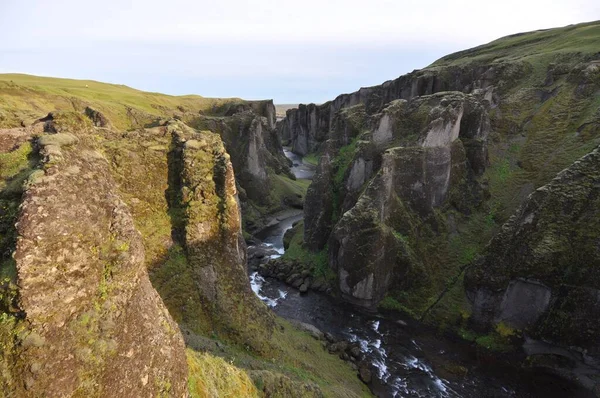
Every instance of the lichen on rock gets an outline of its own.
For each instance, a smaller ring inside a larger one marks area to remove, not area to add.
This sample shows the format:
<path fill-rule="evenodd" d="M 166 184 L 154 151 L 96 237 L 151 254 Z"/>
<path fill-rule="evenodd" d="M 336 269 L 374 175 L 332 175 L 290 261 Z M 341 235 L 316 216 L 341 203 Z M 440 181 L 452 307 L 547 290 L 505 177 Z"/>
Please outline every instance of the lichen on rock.
<path fill-rule="evenodd" d="M 84 132 L 77 137 L 62 133 L 40 138 L 44 149 L 57 143 L 61 145 L 61 156 L 46 163 L 43 173 L 26 189 L 17 225 L 18 237 L 15 254 L 19 291 L 19 306 L 25 317 L 18 335 L 22 348 L 13 366 L 15 382 L 10 383 L 16 394 L 55 396 L 75 395 L 98 396 L 110 394 L 125 396 L 145 391 L 150 394 L 169 394 L 185 397 L 187 374 L 182 337 L 148 278 L 144 262 L 144 246 L 127 207 L 119 196 L 107 163 L 103 158 L 82 156 L 90 144 Z M 129 377 L 121 377 L 124 371 Z"/>

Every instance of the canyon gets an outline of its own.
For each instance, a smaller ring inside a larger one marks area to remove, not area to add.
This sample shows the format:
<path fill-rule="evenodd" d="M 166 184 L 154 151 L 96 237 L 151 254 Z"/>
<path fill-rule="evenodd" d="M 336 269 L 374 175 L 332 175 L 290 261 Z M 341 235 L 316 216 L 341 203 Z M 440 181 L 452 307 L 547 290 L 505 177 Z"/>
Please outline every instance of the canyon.
<path fill-rule="evenodd" d="M 192 396 L 355 397 L 600 396 L 600 153 L 600 22 L 513 35 L 441 58 L 428 67 L 323 103 L 293 106 L 279 119 L 274 102 L 161 95 L 103 83 L 19 75 L 0 75 L 0 381 L 3 396 Z"/>

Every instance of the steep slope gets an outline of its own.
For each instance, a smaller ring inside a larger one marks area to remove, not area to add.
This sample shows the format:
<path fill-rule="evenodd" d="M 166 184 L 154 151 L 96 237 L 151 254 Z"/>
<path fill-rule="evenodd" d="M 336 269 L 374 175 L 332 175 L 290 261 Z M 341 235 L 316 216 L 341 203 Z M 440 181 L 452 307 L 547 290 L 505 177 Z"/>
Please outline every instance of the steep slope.
<path fill-rule="evenodd" d="M 0 75 L 0 127 L 11 128 L 30 125 L 49 112 L 60 111 L 85 112 L 97 127 L 126 131 L 160 126 L 173 117 L 199 130 L 207 130 L 219 133 L 231 157 L 242 202 L 245 224 L 243 228 L 251 234 L 263 228 L 264 217 L 287 207 L 289 202 L 298 202 L 294 179 L 289 170 L 289 164 L 283 153 L 280 140 L 275 129 L 276 111 L 272 101 L 246 101 L 234 98 L 230 99 L 206 98 L 194 95 L 174 96 L 140 91 L 125 86 L 89 81 L 51 78 L 12 74 Z M 264 194 L 265 190 L 270 191 L 269 195 Z"/>
<path fill-rule="evenodd" d="M 472 310 L 462 290 L 463 271 L 529 194 L 552 179 L 554 175 L 600 144 L 600 23 L 593 22 L 562 28 L 514 35 L 477 48 L 450 55 L 425 68 L 373 87 L 364 88 L 321 105 L 303 105 L 288 111 L 278 127 L 283 140 L 290 140 L 294 151 L 300 154 L 317 153 L 320 157 L 318 170 L 306 198 L 304 232 L 304 248 L 320 256 L 327 251 L 330 265 L 337 274 L 338 289 L 346 299 L 361 305 L 401 309 L 435 324 L 460 330 Z"/>
<path fill-rule="evenodd" d="M 94 139 L 83 130 L 72 129 L 70 133 L 43 135 L 38 142 L 41 159 L 40 167 L 30 174 L 20 208 L 16 232 L 18 236 L 14 257 L 15 263 L 3 261 L 2 269 L 16 267 L 16 281 L 7 278 L 3 291 L 4 310 L 2 316 L 3 370 L 1 380 L 5 394 L 20 396 L 126 396 L 141 394 L 186 397 L 187 385 L 187 369 L 182 336 L 150 282 L 144 263 L 144 249 L 141 237 L 126 206 L 119 196 L 107 162 L 95 146 Z M 11 304 L 6 302 L 12 296 L 16 296 Z"/>
<path fill-rule="evenodd" d="M 469 268 L 465 278 L 466 293 L 473 305 L 472 321 L 475 327 L 488 331 L 502 325 L 503 329 L 513 330 L 512 334 L 525 337 L 525 350 L 535 365 L 549 367 L 576 380 L 591 389 L 600 389 L 600 342 L 598 338 L 600 329 L 600 147 L 559 173 L 550 183 L 537 189 L 505 224 L 484 251 L 482 256 Z"/>
<path fill-rule="evenodd" d="M 177 119 L 161 121 L 156 126 L 123 131 L 103 114 L 85 111 L 55 111 L 30 126 L 0 130 L 0 255 L 0 381 L 4 395 L 87 396 L 137 396 L 140 392 L 155 396 L 207 396 L 217 391 L 223 394 L 275 395 L 360 397 L 368 395 L 368 390 L 349 366 L 323 349 L 320 342 L 275 316 L 251 291 L 246 271 L 246 249 L 242 233 L 236 181 L 229 155 L 219 134 L 198 130 Z M 106 122 L 104 127 L 96 125 L 99 119 Z M 62 383 L 50 383 L 56 376 Z M 185 353 L 183 341 L 190 349 Z"/>

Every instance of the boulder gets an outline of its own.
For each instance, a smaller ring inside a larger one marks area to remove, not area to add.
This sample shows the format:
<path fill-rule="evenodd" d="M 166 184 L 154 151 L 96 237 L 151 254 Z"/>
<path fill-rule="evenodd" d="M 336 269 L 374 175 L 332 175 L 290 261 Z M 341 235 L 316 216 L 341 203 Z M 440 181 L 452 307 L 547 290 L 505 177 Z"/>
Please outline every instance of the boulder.
<path fill-rule="evenodd" d="M 290 320 L 290 323 L 300 330 L 304 331 L 308 333 L 314 338 L 318 340 L 324 340 L 325 336 L 323 332 L 321 332 L 318 328 L 313 325 L 299 321 L 295 320 Z"/>
<path fill-rule="evenodd" d="M 358 371 L 359 369 L 359 378 L 366 384 L 370 384 L 372 380 L 372 373 L 368 366 L 364 365 L 360 365 Z"/>

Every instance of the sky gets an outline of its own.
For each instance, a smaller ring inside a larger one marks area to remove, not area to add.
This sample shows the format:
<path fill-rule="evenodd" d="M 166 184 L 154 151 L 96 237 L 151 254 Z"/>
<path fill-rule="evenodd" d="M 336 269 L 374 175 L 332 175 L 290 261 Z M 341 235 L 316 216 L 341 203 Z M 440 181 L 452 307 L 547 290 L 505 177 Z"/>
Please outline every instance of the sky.
<path fill-rule="evenodd" d="M 375 85 L 428 65 L 446 54 L 483 44 L 509 34 L 600 19 L 600 0 L 508 0 L 493 2 L 478 0 L 428 1 L 376 0 L 268 0 L 252 1 L 230 0 L 111 0 L 95 1 L 67 0 L 0 0 L 0 73 L 25 73 L 46 76 L 88 79 L 127 85 L 139 89 L 176 95 L 197 94 L 209 97 L 239 97 L 247 99 L 273 99 L 278 104 L 320 103 L 365 86 Z"/>

